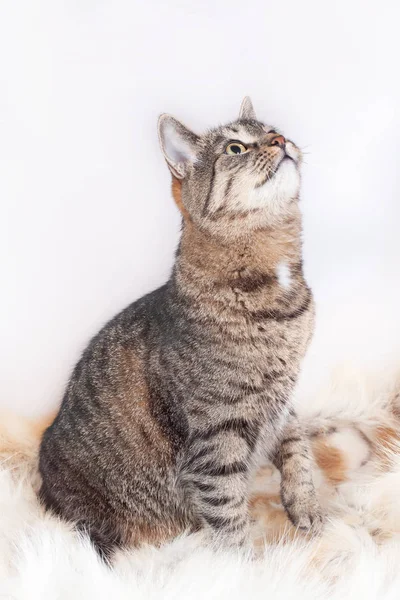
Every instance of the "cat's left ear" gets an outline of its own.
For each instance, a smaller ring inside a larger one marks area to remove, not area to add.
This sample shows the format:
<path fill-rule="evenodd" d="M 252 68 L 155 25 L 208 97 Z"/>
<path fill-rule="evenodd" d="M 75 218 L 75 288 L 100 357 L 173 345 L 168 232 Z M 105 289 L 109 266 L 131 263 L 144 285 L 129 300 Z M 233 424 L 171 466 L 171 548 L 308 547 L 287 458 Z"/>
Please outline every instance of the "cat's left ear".
<path fill-rule="evenodd" d="M 254 119 L 255 120 L 257 119 L 255 111 L 251 100 L 250 97 L 246 96 L 243 100 L 240 109 L 239 115 L 239 119 L 243 119 L 250 120 Z"/>
<path fill-rule="evenodd" d="M 188 167 L 191 163 L 195 162 L 198 148 L 199 137 L 185 126 L 173 117 L 166 114 L 159 116 L 158 127 L 159 138 L 162 151 L 169 167 L 173 175 L 179 179 L 183 179 L 187 173 Z"/>

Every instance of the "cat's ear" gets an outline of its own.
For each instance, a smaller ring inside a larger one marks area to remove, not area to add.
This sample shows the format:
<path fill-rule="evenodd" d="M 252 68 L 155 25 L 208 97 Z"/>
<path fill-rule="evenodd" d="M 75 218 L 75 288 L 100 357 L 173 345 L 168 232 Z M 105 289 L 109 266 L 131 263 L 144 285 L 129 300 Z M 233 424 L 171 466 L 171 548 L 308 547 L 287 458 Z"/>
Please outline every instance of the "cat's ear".
<path fill-rule="evenodd" d="M 251 100 L 250 97 L 246 96 L 243 100 L 240 108 L 239 119 L 247 119 L 245 120 L 257 119 L 255 111 Z"/>
<path fill-rule="evenodd" d="M 179 179 L 183 179 L 187 173 L 188 165 L 196 161 L 197 145 L 199 137 L 170 115 L 164 114 L 159 117 L 158 126 L 158 131 L 161 148 L 168 165 L 173 175 Z"/>

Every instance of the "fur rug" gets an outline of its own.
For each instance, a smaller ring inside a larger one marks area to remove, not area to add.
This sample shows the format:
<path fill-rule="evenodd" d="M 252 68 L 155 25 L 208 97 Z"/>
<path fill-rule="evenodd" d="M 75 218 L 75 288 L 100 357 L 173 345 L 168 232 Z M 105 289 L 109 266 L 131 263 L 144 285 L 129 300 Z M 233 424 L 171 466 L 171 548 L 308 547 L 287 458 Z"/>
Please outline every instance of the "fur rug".
<path fill-rule="evenodd" d="M 322 538 L 307 539 L 295 530 L 287 519 L 279 500 L 279 475 L 270 464 L 261 468 L 254 482 L 251 504 L 255 554 L 230 554 L 204 545 L 200 534 L 180 538 L 159 549 L 149 547 L 119 554 L 112 569 L 102 564 L 88 541 L 77 534 L 70 526 L 43 512 L 34 495 L 39 483 L 37 468 L 38 442 L 43 425 L 3 414 L 0 438 L 1 459 L 0 484 L 0 598 L 36 600 L 81 598 L 150 599 L 203 598 L 234 599 L 265 597 L 277 599 L 302 598 L 345 599 L 361 594 L 364 598 L 392 599 L 400 595 L 400 574 L 398 568 L 400 557 L 400 454 L 397 450 L 400 427 L 400 401 L 394 376 L 373 376 L 343 369 L 310 401 L 303 405 L 299 399 L 299 410 L 309 431 L 316 460 L 315 480 L 328 520 Z"/>

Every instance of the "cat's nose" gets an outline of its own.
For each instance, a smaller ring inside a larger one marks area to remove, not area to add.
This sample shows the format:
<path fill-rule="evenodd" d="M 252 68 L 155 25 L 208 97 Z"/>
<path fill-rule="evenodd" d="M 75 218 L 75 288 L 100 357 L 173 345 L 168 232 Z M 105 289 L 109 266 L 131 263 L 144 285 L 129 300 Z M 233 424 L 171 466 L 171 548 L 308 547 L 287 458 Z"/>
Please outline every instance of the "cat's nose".
<path fill-rule="evenodd" d="M 285 148 L 286 140 L 283 135 L 275 135 L 270 142 L 270 145 L 273 146 L 278 146 L 281 148 Z"/>

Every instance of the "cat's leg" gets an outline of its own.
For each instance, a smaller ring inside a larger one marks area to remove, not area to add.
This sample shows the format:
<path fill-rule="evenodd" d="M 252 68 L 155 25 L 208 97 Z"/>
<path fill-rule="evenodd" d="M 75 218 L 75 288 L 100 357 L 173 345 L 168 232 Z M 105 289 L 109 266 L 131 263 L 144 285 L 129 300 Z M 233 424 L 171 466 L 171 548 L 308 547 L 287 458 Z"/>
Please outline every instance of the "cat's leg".
<path fill-rule="evenodd" d="M 249 457 L 250 453 L 247 440 L 233 429 L 225 429 L 227 423 L 215 426 L 197 435 L 190 445 L 190 449 L 186 458 L 184 468 L 184 478 L 190 487 L 194 512 L 202 525 L 208 529 L 214 539 L 226 546 L 236 547 L 245 545 L 248 540 L 249 528 L 248 501 Z"/>
<path fill-rule="evenodd" d="M 289 517 L 295 526 L 302 530 L 318 533 L 322 529 L 323 523 L 323 517 L 314 486 L 312 476 L 312 454 L 308 439 L 303 431 L 295 413 L 292 410 L 284 430 L 282 439 L 273 460 L 275 465 L 281 473 L 281 493 L 282 503 Z"/>

